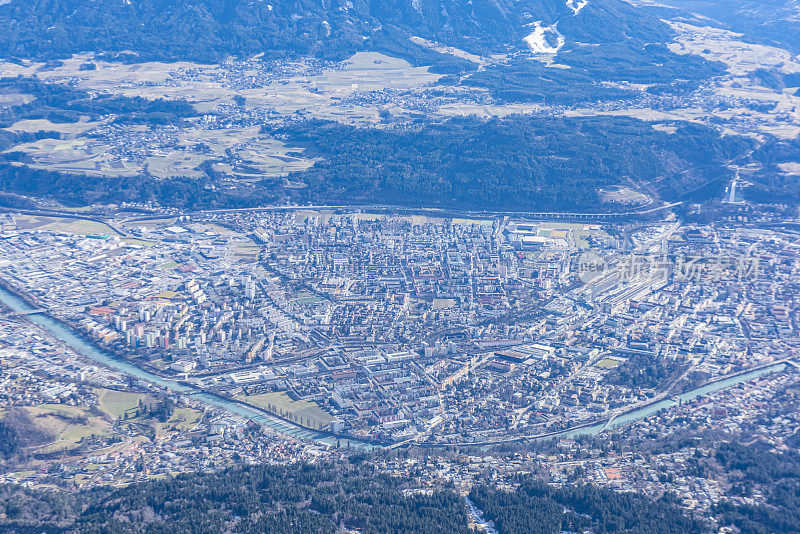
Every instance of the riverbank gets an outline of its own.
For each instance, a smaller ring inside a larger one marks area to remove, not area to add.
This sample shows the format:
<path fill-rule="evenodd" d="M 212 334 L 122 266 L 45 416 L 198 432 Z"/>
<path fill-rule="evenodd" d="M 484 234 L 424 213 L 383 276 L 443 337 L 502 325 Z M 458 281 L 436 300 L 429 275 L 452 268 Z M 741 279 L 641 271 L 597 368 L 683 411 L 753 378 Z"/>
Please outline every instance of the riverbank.
<path fill-rule="evenodd" d="M 79 354 L 102 366 L 122 372 L 134 378 L 174 393 L 188 395 L 207 404 L 236 415 L 244 417 L 286 436 L 307 441 L 313 441 L 326 446 L 336 446 L 337 440 L 347 442 L 353 448 L 370 450 L 376 448 L 376 444 L 345 436 L 336 437 L 307 429 L 289 421 L 284 420 L 246 404 L 230 400 L 217 394 L 151 373 L 125 360 L 115 358 L 108 352 L 101 349 L 69 325 L 49 315 L 36 314 L 24 318 L 42 328 L 57 340 Z M 0 302 L 13 312 L 24 312 L 39 307 L 18 292 L 8 290 L 0 282 Z"/>
<path fill-rule="evenodd" d="M 369 450 L 389 445 L 376 440 L 366 440 L 305 427 L 255 406 L 192 385 L 186 382 L 155 374 L 99 348 L 96 344 L 76 331 L 74 327 L 49 315 L 37 314 L 26 317 L 72 349 L 97 363 L 122 372 L 145 382 L 178 394 L 187 394 L 208 404 L 251 420 L 285 435 L 299 439 L 310 440 L 328 446 L 344 441 L 355 447 Z M 401 443 L 394 446 L 420 446 L 428 448 L 463 447 L 490 447 L 510 443 L 548 439 L 600 433 L 608 428 L 615 428 L 650 416 L 661 410 L 693 399 L 701 395 L 724 389 L 771 372 L 783 370 L 787 364 L 779 361 L 718 378 L 674 398 L 657 399 L 611 417 L 599 418 L 568 428 L 537 435 L 516 436 L 493 441 L 445 443 Z M 0 280 L 0 301 L 14 312 L 24 312 L 40 307 L 17 291 L 6 289 L 7 282 Z"/>
<path fill-rule="evenodd" d="M 789 364 L 784 361 L 770 363 L 715 379 L 684 393 L 677 395 L 677 401 L 670 398 L 657 399 L 610 417 L 596 419 L 568 428 L 541 434 L 510 437 L 506 439 L 491 441 L 444 443 L 434 443 L 414 444 L 426 448 L 469 447 L 477 447 L 486 448 L 508 444 L 538 441 L 556 438 L 571 438 L 583 435 L 596 435 L 608 429 L 614 429 L 650 417 L 663 409 L 671 408 L 681 403 L 693 400 L 700 396 L 722 390 L 774 372 L 782 372 Z"/>
<path fill-rule="evenodd" d="M 315 429 L 292 421 L 287 418 L 273 412 L 235 398 L 220 395 L 220 394 L 197 388 L 199 391 L 207 395 L 212 395 L 228 402 L 235 403 L 266 415 L 279 419 L 284 422 L 315 433 L 342 441 L 349 441 L 358 442 L 371 445 L 377 447 L 384 447 L 390 444 L 386 442 L 369 438 L 352 436 L 345 434 L 340 434 L 324 429 Z"/>

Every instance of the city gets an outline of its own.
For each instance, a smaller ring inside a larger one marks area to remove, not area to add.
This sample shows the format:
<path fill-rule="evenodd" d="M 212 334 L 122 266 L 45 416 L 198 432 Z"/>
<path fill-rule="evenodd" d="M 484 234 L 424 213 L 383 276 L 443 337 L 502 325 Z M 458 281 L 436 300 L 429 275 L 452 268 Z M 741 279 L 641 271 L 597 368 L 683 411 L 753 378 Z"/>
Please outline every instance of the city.
<path fill-rule="evenodd" d="M 727 386 L 714 395 L 735 395 L 735 411 L 718 402 L 707 416 L 697 407 L 688 413 L 720 425 L 735 425 L 744 400 L 759 405 L 748 393 L 734 393 L 754 379 L 784 387 L 796 371 L 798 246 L 793 232 L 738 225 L 685 225 L 675 220 L 620 223 L 545 222 L 511 218 L 467 219 L 327 210 L 284 209 L 109 220 L 109 224 L 8 213 L 1 219 L 2 285 L 29 303 L 31 314 L 45 313 L 118 358 L 174 383 L 269 414 L 301 433 L 287 436 L 274 427 L 263 437 L 244 419 L 207 406 L 188 395 L 105 370 L 59 344 L 25 321 L 26 316 L 10 312 L 3 318 L 6 380 L 22 390 L 7 392 L 5 408 L 47 406 L 44 416 L 68 421 L 88 409 L 100 427 L 64 446 L 81 449 L 80 461 L 61 472 L 75 481 L 86 476 L 86 464 L 116 463 L 110 474 L 88 480 L 118 483 L 131 479 L 130 466 L 154 456 L 166 466 L 152 473 L 225 464 L 233 458 L 282 460 L 337 453 L 332 441 L 398 449 L 520 445 L 558 437 L 559 459 L 550 468 L 556 481 L 577 464 L 604 483 L 622 484 L 620 476 L 587 466 L 608 464 L 608 456 L 578 447 L 571 439 L 624 426 L 650 424 L 657 407 L 681 414 L 695 390 L 711 393 L 718 382 Z M 143 406 L 155 411 L 162 397 L 173 405 L 166 420 L 146 422 Z M 790 417 L 770 435 L 790 434 L 796 419 Z M 614 459 L 615 469 L 634 469 L 625 456 Z M 603 262 L 588 270 L 588 256 Z M 104 398 L 122 395 L 116 406 Z M 674 432 L 670 424 L 654 432 Z"/>
<path fill-rule="evenodd" d="M 231 533 L 320 534 L 763 534 L 800 532 L 800 7 L 797 0 L 468 0 L 231 2 L 227 0 L 89 2 L 0 0 L 0 531 L 12 533 L 227 534 Z"/>

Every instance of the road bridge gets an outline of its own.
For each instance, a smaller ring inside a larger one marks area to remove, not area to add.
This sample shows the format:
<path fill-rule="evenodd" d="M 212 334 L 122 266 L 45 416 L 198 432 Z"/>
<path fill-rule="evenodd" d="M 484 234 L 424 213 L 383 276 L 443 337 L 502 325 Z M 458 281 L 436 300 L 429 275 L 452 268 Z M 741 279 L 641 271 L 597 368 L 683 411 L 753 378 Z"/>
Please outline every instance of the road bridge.
<path fill-rule="evenodd" d="M 55 310 L 74 308 L 76 306 L 63 306 L 41 307 L 41 306 L 29 310 L 21 311 L 8 310 L 4 311 L 0 310 L 0 319 L 5 318 L 16 318 L 49 313 Z"/>
<path fill-rule="evenodd" d="M 13 311 L 2 313 L 4 312 L 0 312 L 0 318 L 10 318 L 27 316 L 40 314 L 48 312 L 50 310 L 47 308 L 36 308 L 36 309 L 24 311 Z"/>

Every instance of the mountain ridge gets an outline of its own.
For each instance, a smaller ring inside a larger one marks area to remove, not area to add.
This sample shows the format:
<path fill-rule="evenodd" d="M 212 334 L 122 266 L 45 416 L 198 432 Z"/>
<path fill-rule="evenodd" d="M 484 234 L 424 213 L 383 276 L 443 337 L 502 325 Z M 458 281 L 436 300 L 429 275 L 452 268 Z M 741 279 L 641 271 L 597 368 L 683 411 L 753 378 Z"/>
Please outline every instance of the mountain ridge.
<path fill-rule="evenodd" d="M 207 62 L 219 61 L 227 55 L 245 55 L 265 52 L 278 57 L 310 55 L 342 60 L 357 50 L 380 47 L 381 39 L 416 35 L 480 54 L 513 52 L 524 50 L 524 37 L 531 31 L 525 26 L 537 21 L 546 26 L 559 22 L 559 30 L 571 42 L 610 43 L 631 40 L 665 41 L 671 37 L 671 30 L 655 17 L 618 0 L 592 0 L 577 12 L 564 0 L 543 0 L 516 2 L 505 0 L 416 0 L 396 3 L 383 0 L 340 1 L 334 0 L 290 0 L 277 3 L 224 0 L 126 0 L 77 2 L 73 0 L 35 0 L 31 2 L 12 1 L 0 7 L 0 22 L 5 28 L 0 46 L 0 55 L 7 57 L 58 59 L 70 54 L 89 51 L 116 54 L 132 50 L 128 60 L 154 60 L 185 59 Z"/>

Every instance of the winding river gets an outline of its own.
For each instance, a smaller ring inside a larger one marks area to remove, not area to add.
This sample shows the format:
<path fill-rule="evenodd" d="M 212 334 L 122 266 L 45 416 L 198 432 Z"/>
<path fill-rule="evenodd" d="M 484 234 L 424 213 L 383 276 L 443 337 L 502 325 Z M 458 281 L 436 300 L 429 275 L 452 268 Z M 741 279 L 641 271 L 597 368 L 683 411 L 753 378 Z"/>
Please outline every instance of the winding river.
<path fill-rule="evenodd" d="M 37 314 L 28 316 L 29 320 L 41 327 L 80 354 L 104 366 L 118 370 L 138 379 L 175 392 L 189 395 L 207 404 L 246 418 L 285 435 L 333 446 L 337 445 L 337 438 L 298 426 L 266 413 L 201 391 L 173 380 L 167 379 L 144 370 L 130 363 L 110 356 L 77 335 L 68 327 L 47 315 Z M 558 437 L 571 438 L 579 435 L 598 434 L 606 428 L 616 428 L 653 415 L 662 409 L 674 406 L 679 403 L 671 399 L 666 399 L 617 417 L 608 425 L 604 422 L 591 426 L 558 433 Z M 786 364 L 779 363 L 768 367 L 703 386 L 678 396 L 681 402 L 688 402 L 700 396 L 715 392 L 786 368 Z M 31 305 L 0 286 L 0 301 L 14 312 L 26 312 L 35 309 Z M 340 445 L 364 450 L 375 449 L 376 445 L 354 439 L 339 438 Z"/>
<path fill-rule="evenodd" d="M 266 427 L 271 428 L 282 434 L 306 440 L 312 440 L 321 444 L 336 446 L 337 438 L 298 426 L 264 412 L 203 392 L 174 380 L 164 378 L 144 370 L 130 363 L 110 356 L 76 334 L 65 325 L 45 314 L 36 314 L 27 316 L 30 321 L 41 327 L 75 351 L 97 363 L 109 368 L 115 369 L 140 380 L 171 391 L 188 395 L 207 404 L 246 418 Z M 0 301 L 13 312 L 22 313 L 36 309 L 31 305 L 0 286 Z M 359 449 L 372 449 L 375 445 L 343 437 L 338 440 L 341 445 Z"/>
<path fill-rule="evenodd" d="M 603 422 L 592 426 L 565 432 L 557 437 L 571 438 L 580 435 L 597 435 L 605 429 L 614 429 L 651 416 L 663 409 L 675 406 L 680 402 L 670 399 L 665 399 L 658 402 L 624 414 L 614 418 L 610 424 Z M 689 402 L 701 396 L 725 389 L 771 373 L 783 371 L 787 366 L 784 362 L 777 364 L 703 386 L 677 396 L 681 403 Z"/>

